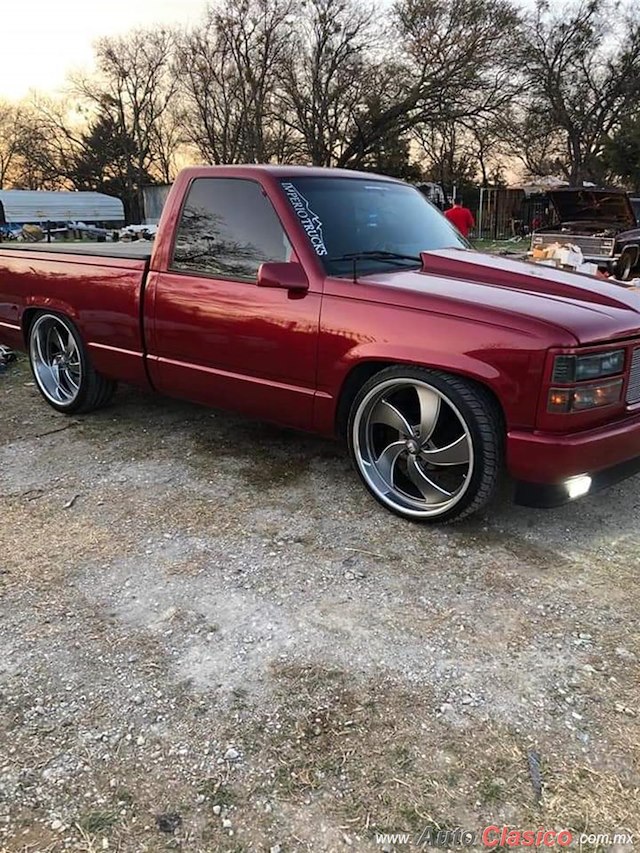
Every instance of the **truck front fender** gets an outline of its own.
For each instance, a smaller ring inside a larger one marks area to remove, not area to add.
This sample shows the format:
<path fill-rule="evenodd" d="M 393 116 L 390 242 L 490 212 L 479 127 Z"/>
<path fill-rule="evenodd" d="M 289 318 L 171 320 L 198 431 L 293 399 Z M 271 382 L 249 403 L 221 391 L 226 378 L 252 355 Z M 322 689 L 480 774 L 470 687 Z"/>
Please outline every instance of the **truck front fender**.
<path fill-rule="evenodd" d="M 364 344 L 356 347 L 345 354 L 344 365 L 349 373 L 355 366 L 364 362 L 381 362 L 407 364 L 434 368 L 468 377 L 489 385 L 500 381 L 502 374 L 497 367 L 478 358 L 463 352 L 445 352 L 427 347 L 399 346 L 395 343 L 378 342 L 373 344 Z"/>
<path fill-rule="evenodd" d="M 341 433 L 352 402 L 359 389 L 372 375 L 388 366 L 402 364 L 437 370 L 469 379 L 485 387 L 495 398 L 503 412 L 505 423 L 534 423 L 538 395 L 526 393 L 527 377 L 537 386 L 533 376 L 539 372 L 538 360 L 528 351 L 511 351 L 508 355 L 498 350 L 483 352 L 487 359 L 481 359 L 473 354 L 457 352 L 445 352 L 424 347 L 418 348 L 387 343 L 366 343 L 349 350 L 330 372 L 335 382 L 328 387 L 319 386 L 315 412 L 317 429 L 326 434 Z"/>

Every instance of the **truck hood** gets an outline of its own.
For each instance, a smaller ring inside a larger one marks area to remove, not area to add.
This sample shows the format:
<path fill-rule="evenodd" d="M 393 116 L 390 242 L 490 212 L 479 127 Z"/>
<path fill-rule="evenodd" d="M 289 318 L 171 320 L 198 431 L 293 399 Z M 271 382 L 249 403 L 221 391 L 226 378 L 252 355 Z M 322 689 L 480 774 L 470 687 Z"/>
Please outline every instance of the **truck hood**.
<path fill-rule="evenodd" d="M 432 300 L 432 310 L 479 318 L 483 321 L 524 329 L 532 325 L 560 329 L 572 336 L 578 344 L 590 344 L 640 336 L 640 290 L 628 289 L 587 276 L 560 271 L 550 267 L 512 260 L 463 249 L 446 249 L 421 253 L 422 270 L 402 270 L 366 276 L 365 281 L 424 295 Z M 392 301 L 387 293 L 386 301 L 403 302 L 398 292 Z"/>
<path fill-rule="evenodd" d="M 629 198 L 625 192 L 612 190 L 585 189 L 562 189 L 550 191 L 548 195 L 557 213 L 560 222 L 595 221 L 606 223 L 618 223 L 623 227 L 633 228 L 637 224 L 635 214 Z"/>

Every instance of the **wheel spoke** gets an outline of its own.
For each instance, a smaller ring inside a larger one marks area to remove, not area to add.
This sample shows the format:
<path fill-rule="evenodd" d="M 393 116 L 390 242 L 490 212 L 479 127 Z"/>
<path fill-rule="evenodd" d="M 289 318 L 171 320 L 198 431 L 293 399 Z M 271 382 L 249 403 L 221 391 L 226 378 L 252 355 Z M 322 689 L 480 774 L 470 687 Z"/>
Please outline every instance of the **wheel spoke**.
<path fill-rule="evenodd" d="M 393 476 L 395 465 L 399 456 L 406 450 L 406 445 L 404 441 L 398 441 L 388 445 L 377 458 L 374 463 L 379 475 L 389 486 L 393 487 Z"/>
<path fill-rule="evenodd" d="M 42 345 L 42 336 L 40 332 L 36 336 L 36 344 L 37 356 L 40 362 L 44 365 L 48 367 L 49 365 L 48 360 L 45 356 L 43 352 Z"/>
<path fill-rule="evenodd" d="M 67 369 L 64 372 L 64 377 L 65 381 L 72 391 L 73 392 L 77 392 L 79 389 L 79 384 L 73 376 L 72 372 Z"/>
<path fill-rule="evenodd" d="M 404 415 L 394 406 L 385 399 L 381 399 L 377 404 L 371 413 L 370 420 L 372 424 L 382 424 L 390 427 L 394 429 L 404 436 L 409 437 L 413 435 L 413 430 Z"/>
<path fill-rule="evenodd" d="M 54 396 L 56 396 L 60 402 L 64 402 L 64 397 L 62 389 L 60 368 L 57 363 L 53 362 L 45 365 L 49 370 L 51 374 L 54 386 L 53 391 Z"/>
<path fill-rule="evenodd" d="M 447 491 L 439 486 L 429 478 L 425 474 L 417 463 L 416 458 L 410 455 L 407 459 L 407 474 L 412 483 L 415 485 L 423 496 L 426 502 L 432 504 L 437 503 L 441 503 L 445 500 L 452 497 L 452 493 Z"/>
<path fill-rule="evenodd" d="M 441 403 L 440 398 L 435 392 L 423 387 L 416 387 L 420 408 L 420 443 L 423 447 L 431 437 L 436 427 L 440 412 Z"/>
<path fill-rule="evenodd" d="M 68 335 L 67 345 L 65 348 L 64 353 L 67 360 L 76 355 L 76 345 L 72 335 L 69 330 Z"/>
<path fill-rule="evenodd" d="M 450 466 L 468 464 L 470 460 L 470 452 L 468 441 L 465 434 L 458 439 L 445 447 L 421 450 L 421 458 L 434 465 Z"/>
<path fill-rule="evenodd" d="M 57 327 L 54 327 L 52 331 L 54 336 L 57 340 L 57 343 L 59 347 L 60 353 L 63 354 L 66 352 L 66 348 L 59 330 Z"/>

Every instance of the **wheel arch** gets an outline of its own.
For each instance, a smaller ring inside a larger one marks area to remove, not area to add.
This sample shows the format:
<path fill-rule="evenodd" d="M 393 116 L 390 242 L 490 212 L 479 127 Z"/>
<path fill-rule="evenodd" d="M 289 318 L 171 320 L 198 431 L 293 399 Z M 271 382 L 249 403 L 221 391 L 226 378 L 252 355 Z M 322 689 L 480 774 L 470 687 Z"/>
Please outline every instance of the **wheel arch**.
<path fill-rule="evenodd" d="M 38 313 L 49 312 L 55 315 L 59 315 L 73 323 L 84 342 L 84 336 L 79 328 L 77 315 L 74 309 L 64 303 L 53 303 L 49 300 L 42 303 L 31 303 L 26 306 L 21 315 L 20 321 L 25 347 L 28 352 L 29 342 L 29 332 L 35 318 Z"/>
<path fill-rule="evenodd" d="M 35 307 L 28 307 L 23 312 L 21 319 L 22 332 L 26 349 L 28 350 L 29 342 L 29 336 L 30 330 L 36 316 L 42 309 Z"/>
<path fill-rule="evenodd" d="M 621 251 L 621 255 L 627 253 L 631 255 L 632 259 L 632 270 L 636 268 L 640 259 L 640 244 L 635 243 L 631 243 L 622 246 Z"/>
<path fill-rule="evenodd" d="M 336 408 L 335 431 L 340 438 L 346 438 L 350 410 L 360 388 L 376 374 L 389 367 L 405 366 L 415 368 L 421 368 L 447 374 L 466 381 L 480 388 L 488 394 L 501 418 L 503 429 L 506 433 L 507 417 L 499 397 L 489 383 L 459 370 L 446 368 L 439 365 L 431 365 L 421 362 L 398 360 L 377 360 L 371 359 L 360 362 L 351 369 L 344 378 L 339 394 Z"/>

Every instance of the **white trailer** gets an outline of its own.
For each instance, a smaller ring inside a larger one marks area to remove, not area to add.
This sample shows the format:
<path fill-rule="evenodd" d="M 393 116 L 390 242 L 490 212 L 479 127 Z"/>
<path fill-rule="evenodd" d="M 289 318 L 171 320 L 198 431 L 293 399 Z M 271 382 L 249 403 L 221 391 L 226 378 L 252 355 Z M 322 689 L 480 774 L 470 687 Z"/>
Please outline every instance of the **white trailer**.
<path fill-rule="evenodd" d="M 0 190 L 0 225 L 13 226 L 20 226 L 28 224 L 46 225 L 46 223 L 78 223 L 95 224 L 99 223 L 114 227 L 123 225 L 125 220 L 124 207 L 120 199 L 96 192 L 42 191 L 18 190 Z"/>

